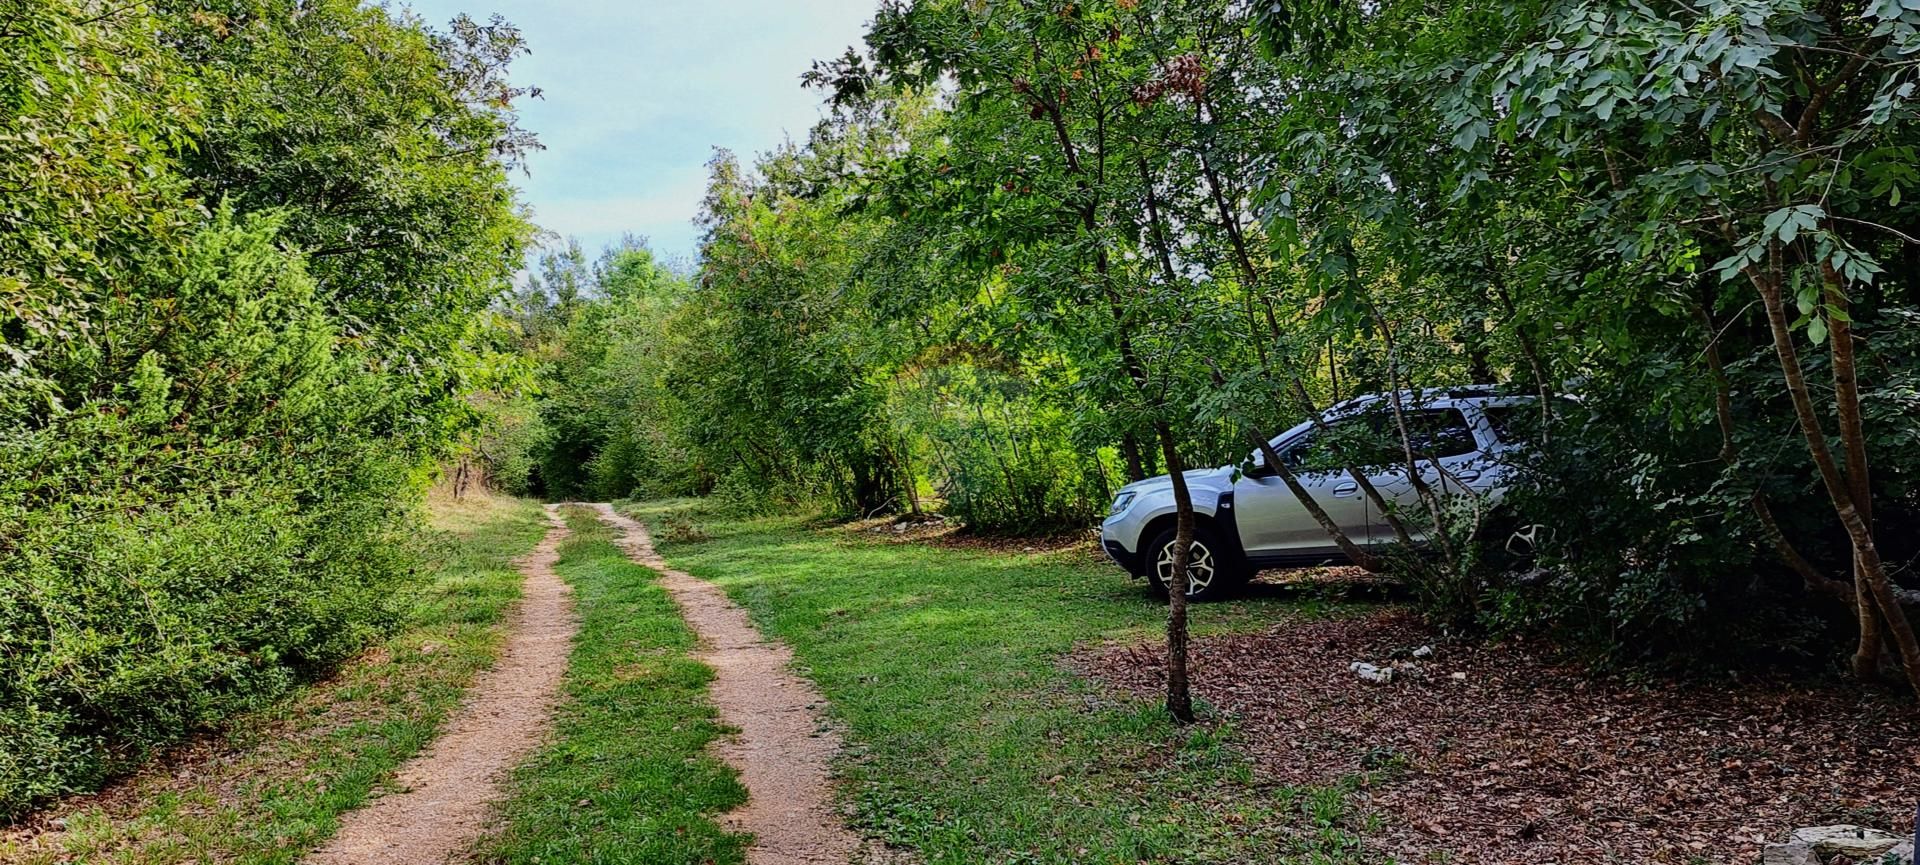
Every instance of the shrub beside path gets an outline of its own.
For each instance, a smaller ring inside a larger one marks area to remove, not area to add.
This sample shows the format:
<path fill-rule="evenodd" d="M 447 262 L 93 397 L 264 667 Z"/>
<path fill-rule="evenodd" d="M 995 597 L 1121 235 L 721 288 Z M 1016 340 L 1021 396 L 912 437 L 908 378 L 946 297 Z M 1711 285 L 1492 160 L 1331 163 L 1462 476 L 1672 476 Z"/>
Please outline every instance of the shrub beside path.
<path fill-rule="evenodd" d="M 812 684 L 789 670 L 792 653 L 786 645 L 766 640 L 752 624 L 745 610 L 732 602 L 718 586 L 669 567 L 654 549 L 645 527 L 604 504 L 596 504 L 601 519 L 621 532 L 619 544 L 632 560 L 656 571 L 702 643 L 697 657 L 716 671 L 709 693 L 722 721 L 740 731 L 720 749 L 721 757 L 738 770 L 749 793 L 749 803 L 725 817 L 730 828 L 754 835 L 747 856 L 748 865 L 808 865 L 849 862 L 863 851 L 859 837 L 846 828 L 833 807 L 829 763 L 841 745 L 838 736 L 825 727 L 813 709 L 824 701 Z"/>
<path fill-rule="evenodd" d="M 569 533 L 554 504 L 545 508 L 550 529 L 542 541 L 520 564 L 525 577 L 521 599 L 510 619 L 507 643 L 496 666 L 474 682 L 469 700 L 448 721 L 445 729 L 429 749 L 400 768 L 395 791 L 346 816 L 334 838 L 304 860 L 309 865 L 421 865 L 444 862 L 465 851 L 483 834 L 508 772 L 546 739 L 577 625 L 569 588 L 555 573 L 559 546 Z"/>

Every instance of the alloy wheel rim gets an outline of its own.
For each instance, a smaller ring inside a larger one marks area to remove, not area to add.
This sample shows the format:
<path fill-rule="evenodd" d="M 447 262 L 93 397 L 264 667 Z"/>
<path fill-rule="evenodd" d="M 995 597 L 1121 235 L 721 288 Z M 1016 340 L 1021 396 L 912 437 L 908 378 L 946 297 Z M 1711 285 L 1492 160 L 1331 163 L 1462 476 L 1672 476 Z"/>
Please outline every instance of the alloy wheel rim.
<path fill-rule="evenodd" d="M 1198 540 L 1189 545 L 1188 579 L 1187 594 L 1191 596 L 1207 589 L 1210 585 L 1216 573 L 1214 558 L 1209 548 Z M 1175 544 L 1170 542 L 1162 548 L 1156 562 L 1156 571 L 1163 585 L 1170 588 L 1173 583 L 1173 571 Z"/>

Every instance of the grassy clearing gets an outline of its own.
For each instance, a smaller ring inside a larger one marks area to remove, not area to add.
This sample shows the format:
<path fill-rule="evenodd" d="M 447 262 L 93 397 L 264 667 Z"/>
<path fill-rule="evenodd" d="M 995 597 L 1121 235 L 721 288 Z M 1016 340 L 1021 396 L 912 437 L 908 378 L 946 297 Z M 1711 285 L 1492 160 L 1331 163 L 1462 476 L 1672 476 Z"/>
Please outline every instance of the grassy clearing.
<path fill-rule="evenodd" d="M 728 519 L 701 512 L 697 502 L 629 504 L 625 510 L 653 525 L 689 522 L 699 530 L 663 533 L 662 551 L 675 564 L 719 584 L 748 609 L 764 633 L 792 644 L 800 667 L 818 684 L 846 729 L 851 756 L 841 764 L 860 830 L 919 853 L 926 863 L 1207 862 L 1341 863 L 1361 861 L 1358 838 L 1371 824 L 1350 810 L 1346 790 L 1262 786 L 1234 744 L 1238 731 L 1220 719 L 1183 730 L 1172 725 L 1158 706 L 1105 694 L 1060 666 L 1060 658 L 1080 643 L 1153 639 L 1163 626 L 1164 610 L 1114 569 L 1073 554 L 1010 555 L 872 542 L 829 531 L 810 531 L 799 518 Z M 1326 615 L 1336 608 L 1315 600 L 1256 599 L 1193 609 L 1197 633 L 1256 628 L 1286 616 Z"/>
<path fill-rule="evenodd" d="M 480 845 L 483 861 L 514 863 L 647 863 L 651 865 L 723 865 L 742 861 L 745 838 L 724 832 L 711 818 L 745 801 L 745 792 L 730 769 L 706 751 L 710 742 L 724 732 L 704 694 L 713 671 L 689 656 L 697 642 L 652 571 L 629 562 L 612 542 L 613 534 L 586 508 L 570 507 L 564 511 L 574 535 L 562 546 L 557 572 L 573 586 L 581 625 L 565 682 L 568 701 L 559 711 L 554 742 L 516 771 L 499 834 Z"/>
<path fill-rule="evenodd" d="M 430 563 L 409 624 L 396 636 L 335 676 L 264 712 L 237 720 L 225 735 L 196 744 L 101 795 L 60 806 L 39 822 L 62 821 L 66 830 L 0 836 L 0 863 L 172 863 L 187 862 L 287 863 L 334 832 L 338 815 L 359 805 L 401 763 L 428 742 L 477 673 L 490 665 L 502 642 L 501 614 L 519 595 L 519 578 L 511 560 L 529 551 L 545 533 L 538 505 L 514 499 L 471 497 L 462 503 L 435 502 L 424 557 Z"/>

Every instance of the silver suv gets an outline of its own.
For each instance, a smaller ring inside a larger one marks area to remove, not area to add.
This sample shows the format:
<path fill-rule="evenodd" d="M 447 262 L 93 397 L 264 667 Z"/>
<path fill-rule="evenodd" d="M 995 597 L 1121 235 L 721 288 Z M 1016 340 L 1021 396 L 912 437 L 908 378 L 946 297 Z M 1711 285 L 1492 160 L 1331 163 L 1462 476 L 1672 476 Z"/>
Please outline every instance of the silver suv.
<path fill-rule="evenodd" d="M 1203 600 L 1233 594 L 1255 570 L 1272 567 L 1307 566 L 1348 561 L 1331 537 L 1256 450 L 1244 464 L 1186 472 L 1196 518 L 1189 574 L 1189 598 Z M 1397 540 L 1386 519 L 1343 466 L 1358 465 L 1392 509 L 1411 514 L 1423 513 L 1417 490 L 1409 480 L 1403 446 L 1385 394 L 1373 394 L 1344 402 L 1270 440 L 1275 450 L 1328 515 L 1356 543 L 1382 548 Z M 1500 497 L 1505 466 L 1500 453 L 1512 447 L 1509 421 L 1521 407 L 1539 404 L 1532 397 L 1499 395 L 1489 386 L 1404 393 L 1400 395 L 1408 435 L 1424 480 L 1447 497 L 1478 496 L 1490 502 Z M 1171 575 L 1176 517 L 1170 477 L 1163 475 L 1121 487 L 1101 528 L 1102 547 L 1116 563 L 1164 591 Z M 1406 522 L 1416 544 L 1422 540 L 1421 519 Z"/>

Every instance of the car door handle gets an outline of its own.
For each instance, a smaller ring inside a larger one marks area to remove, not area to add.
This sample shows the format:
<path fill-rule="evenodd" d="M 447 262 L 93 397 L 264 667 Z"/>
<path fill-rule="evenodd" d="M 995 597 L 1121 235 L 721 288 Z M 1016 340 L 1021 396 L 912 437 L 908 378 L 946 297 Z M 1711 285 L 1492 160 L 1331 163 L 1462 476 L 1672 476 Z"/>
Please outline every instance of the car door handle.
<path fill-rule="evenodd" d="M 1334 497 L 1346 497 L 1354 495 L 1358 492 L 1358 485 L 1353 482 L 1346 482 L 1335 486 L 1331 492 Z"/>

